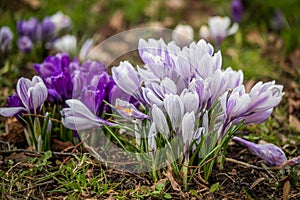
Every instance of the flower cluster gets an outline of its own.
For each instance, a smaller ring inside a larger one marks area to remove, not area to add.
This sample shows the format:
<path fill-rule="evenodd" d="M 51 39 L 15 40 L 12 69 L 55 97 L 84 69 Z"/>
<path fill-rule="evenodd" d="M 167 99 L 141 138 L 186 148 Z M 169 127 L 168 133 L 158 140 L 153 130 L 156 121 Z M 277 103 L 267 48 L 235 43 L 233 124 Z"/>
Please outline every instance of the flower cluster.
<path fill-rule="evenodd" d="M 283 94 L 281 85 L 276 85 L 274 81 L 265 83 L 259 82 L 247 94 L 243 82 L 243 71 L 236 71 L 230 68 L 223 70 L 221 52 L 214 53 L 213 46 L 201 39 L 198 43 L 193 42 L 182 49 L 172 42 L 166 44 L 162 39 L 158 40 L 151 39 L 147 41 L 140 39 L 138 48 L 140 56 L 146 66 L 135 69 L 128 61 L 121 62 L 119 66 L 112 68 L 112 76 L 117 85 L 126 93 L 133 96 L 145 108 L 146 114 L 140 111 L 130 103 L 118 99 L 115 106 L 121 115 L 127 118 L 133 118 L 138 130 L 142 130 L 147 133 L 148 150 L 155 156 L 157 149 L 163 143 L 167 143 L 173 139 L 178 140 L 178 144 L 183 144 L 182 152 L 184 156 L 184 167 L 192 163 L 188 160 L 196 153 L 200 159 L 205 157 L 219 144 L 232 135 L 236 127 L 242 124 L 261 123 L 270 116 L 274 107 L 278 105 L 282 98 Z M 136 131 L 137 143 L 144 137 L 141 132 Z M 184 181 L 186 185 L 186 170 L 183 166 L 182 170 L 185 175 Z M 141 124 L 149 124 L 147 131 Z"/>
<path fill-rule="evenodd" d="M 60 12 L 59 12 L 50 17 L 46 17 L 39 23 L 37 19 L 33 17 L 26 21 L 27 20 L 19 20 L 17 23 L 17 32 L 19 37 L 18 42 L 18 46 L 21 51 L 27 53 L 31 52 L 35 44 L 45 44 L 53 39 L 63 30 L 69 29 L 71 25 L 71 22 L 69 17 Z"/>
<path fill-rule="evenodd" d="M 211 40 L 213 40 L 215 44 L 216 48 L 219 48 L 224 39 L 229 36 L 235 34 L 238 30 L 239 27 L 237 23 L 233 23 L 231 27 L 231 21 L 229 17 L 213 16 L 208 19 L 208 26 L 206 25 L 205 24 L 201 26 L 199 30 L 199 34 L 200 38 L 205 40 L 208 42 Z M 181 47 L 188 46 L 193 40 L 194 36 L 194 32 L 192 27 L 188 25 L 184 25 L 180 24 L 176 26 L 172 35 L 172 38 L 179 47 Z M 234 13 L 234 15 L 238 15 L 240 13 Z M 237 16 L 233 16 L 236 17 L 237 19 Z M 237 12 L 239 11 L 234 11 Z"/>

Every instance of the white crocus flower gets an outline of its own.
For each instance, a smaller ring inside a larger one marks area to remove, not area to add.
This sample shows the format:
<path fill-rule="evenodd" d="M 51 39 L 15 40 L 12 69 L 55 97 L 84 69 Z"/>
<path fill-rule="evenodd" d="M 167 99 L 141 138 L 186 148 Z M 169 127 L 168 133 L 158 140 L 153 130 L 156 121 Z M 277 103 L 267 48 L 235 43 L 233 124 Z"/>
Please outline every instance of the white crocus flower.
<path fill-rule="evenodd" d="M 60 38 L 59 38 L 54 42 L 53 47 L 56 51 L 62 52 L 66 52 L 72 55 L 76 55 L 77 47 L 77 40 L 75 36 L 71 35 L 66 35 Z"/>
<path fill-rule="evenodd" d="M 235 23 L 230 27 L 231 22 L 230 18 L 226 16 L 224 17 L 219 16 L 216 16 L 209 18 L 208 23 L 211 37 L 212 37 L 218 47 L 224 39 L 228 36 L 233 34 L 237 32 L 239 27 L 237 23 Z"/>
<path fill-rule="evenodd" d="M 172 38 L 176 43 L 178 46 L 183 47 L 188 45 L 192 42 L 194 37 L 194 33 L 193 28 L 189 25 L 184 25 L 181 24 L 177 25 L 172 34 Z"/>

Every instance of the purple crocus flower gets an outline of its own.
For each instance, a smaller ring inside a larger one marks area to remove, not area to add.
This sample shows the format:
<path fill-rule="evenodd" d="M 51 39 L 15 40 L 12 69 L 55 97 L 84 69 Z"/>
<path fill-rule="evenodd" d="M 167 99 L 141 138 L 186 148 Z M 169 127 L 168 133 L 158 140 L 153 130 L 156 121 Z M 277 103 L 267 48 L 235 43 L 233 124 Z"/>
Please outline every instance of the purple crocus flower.
<path fill-rule="evenodd" d="M 73 83 L 71 73 L 70 74 L 71 68 L 71 63 L 69 55 L 65 53 L 59 53 L 54 56 L 48 56 L 43 63 L 39 64 L 35 64 L 34 67 L 39 74 L 43 79 L 48 89 L 49 97 L 48 95 L 48 100 L 52 103 L 60 102 L 64 102 L 67 98 L 68 99 L 72 98 L 73 87 Z"/>
<path fill-rule="evenodd" d="M 31 18 L 27 21 L 21 20 L 17 22 L 17 31 L 20 36 L 26 36 L 32 40 L 33 41 L 35 41 L 37 38 L 37 34 L 38 22 L 36 18 Z"/>
<path fill-rule="evenodd" d="M 46 100 L 47 98 L 47 89 L 43 81 L 40 77 L 36 76 L 34 76 L 32 80 L 32 81 L 26 78 L 21 78 L 19 79 L 17 84 L 16 93 L 18 95 L 13 95 L 12 97 L 8 98 L 8 103 L 10 107 L 4 108 L 0 108 L 0 115 L 2 115 L 8 117 L 13 116 L 23 111 L 25 111 L 29 113 L 35 114 L 39 113 L 42 106 Z"/>
<path fill-rule="evenodd" d="M 280 9 L 276 9 L 278 10 L 275 10 L 275 12 L 272 18 L 271 19 L 271 27 L 276 31 L 280 31 L 283 27 L 284 29 L 284 23 L 285 19 L 283 14 Z"/>
<path fill-rule="evenodd" d="M 6 26 L 2 26 L 4 27 L 1 27 L 0 32 L 0 48 L 1 52 L 8 52 L 11 47 L 11 43 L 13 38 L 13 34 L 10 28 Z"/>
<path fill-rule="evenodd" d="M 90 111 L 80 100 L 74 99 L 70 99 L 66 101 L 66 103 L 69 107 L 68 108 L 64 108 L 61 112 L 62 118 L 62 122 L 65 127 L 74 130 L 83 130 L 93 128 L 98 128 L 103 126 L 103 124 L 109 126 L 114 126 L 115 124 L 100 118 Z"/>
<path fill-rule="evenodd" d="M 285 155 L 285 154 L 280 148 L 273 144 L 256 144 L 238 137 L 233 137 L 233 140 L 236 141 L 245 146 L 254 154 L 258 156 L 263 159 L 266 164 L 272 167 L 275 166 L 279 166 L 288 160 Z"/>
<path fill-rule="evenodd" d="M 41 36 L 43 41 L 46 41 L 50 39 L 54 34 L 55 28 L 55 24 L 51 21 L 49 17 L 45 17 L 47 18 L 44 18 L 42 22 L 40 23 L 41 31 Z"/>
<path fill-rule="evenodd" d="M 243 5 L 241 1 L 242 0 L 232 0 L 230 7 L 231 11 L 231 16 L 234 22 L 240 23 L 239 22 L 241 21 L 244 9 Z"/>
<path fill-rule="evenodd" d="M 18 41 L 18 46 L 21 51 L 25 53 L 27 53 L 31 52 L 32 48 L 33 48 L 33 44 L 31 39 L 30 38 L 26 36 L 23 36 L 19 38 Z"/>

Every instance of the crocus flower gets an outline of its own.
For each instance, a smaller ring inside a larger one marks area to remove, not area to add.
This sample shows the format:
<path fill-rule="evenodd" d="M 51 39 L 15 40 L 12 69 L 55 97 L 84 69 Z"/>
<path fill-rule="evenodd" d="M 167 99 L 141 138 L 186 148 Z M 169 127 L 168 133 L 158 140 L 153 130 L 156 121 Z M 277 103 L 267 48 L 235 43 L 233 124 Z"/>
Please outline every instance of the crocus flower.
<path fill-rule="evenodd" d="M 195 115 L 193 111 L 189 113 L 187 113 L 185 114 L 182 119 L 182 134 L 183 140 L 185 147 L 185 154 L 187 157 L 189 146 L 190 145 L 193 138 L 194 133 L 195 119 Z"/>
<path fill-rule="evenodd" d="M 1 27 L 0 32 L 0 48 L 1 52 L 8 52 L 11 47 L 11 43 L 13 38 L 13 34 L 10 28 L 6 26 L 2 26 L 4 27 Z"/>
<path fill-rule="evenodd" d="M 90 38 L 86 40 L 80 50 L 79 55 L 79 60 L 83 61 L 84 60 L 86 59 L 88 55 L 92 48 L 93 44 L 93 39 Z"/>
<path fill-rule="evenodd" d="M 275 81 L 267 82 L 268 83 L 263 83 L 260 81 L 254 85 L 250 92 L 251 104 L 249 109 L 253 112 L 259 112 L 268 110 L 278 105 L 282 99 L 284 92 L 282 92 L 284 86 L 275 84 Z"/>
<path fill-rule="evenodd" d="M 201 25 L 200 29 L 199 30 L 199 35 L 201 39 L 203 39 L 208 42 L 209 40 L 210 42 L 210 33 L 209 29 L 207 25 Z"/>
<path fill-rule="evenodd" d="M 229 17 L 214 16 L 214 17 L 209 18 L 208 23 L 210 31 L 210 33 L 212 38 L 215 42 L 218 47 L 224 39 L 228 36 L 233 34 L 237 32 L 239 27 L 237 23 L 234 23 L 230 28 L 230 25 L 231 21 Z"/>
<path fill-rule="evenodd" d="M 166 95 L 164 99 L 164 107 L 168 115 L 171 122 L 172 127 L 174 131 L 179 131 L 180 126 L 181 128 L 181 123 L 184 112 L 184 105 L 179 96 L 177 95 L 169 94 L 171 95 Z"/>
<path fill-rule="evenodd" d="M 43 41 L 48 41 L 46 40 L 52 39 L 50 38 L 54 35 L 55 25 L 50 19 L 51 18 L 48 17 L 44 18 L 40 24 L 41 30 L 41 36 Z"/>
<path fill-rule="evenodd" d="M 71 62 L 68 54 L 64 53 L 59 53 L 54 56 L 49 56 L 45 59 L 43 63 L 39 64 L 34 64 L 34 67 L 39 74 L 43 79 L 48 89 L 49 94 L 48 99 L 51 103 L 63 102 L 67 99 L 72 98 L 73 86 L 73 81 L 71 73 L 72 69 L 71 68 L 71 64 L 78 61 L 75 60 Z"/>
<path fill-rule="evenodd" d="M 108 126 L 112 126 L 116 125 L 112 123 L 100 118 L 93 113 L 80 101 L 76 99 L 70 99 L 66 101 L 66 104 L 70 107 L 68 108 L 64 108 L 61 112 L 62 118 L 62 122 L 65 127 L 74 130 L 83 130 L 93 128 L 98 128 L 103 126 L 103 124 Z"/>
<path fill-rule="evenodd" d="M 53 47 L 56 51 L 61 52 L 66 52 L 71 55 L 76 55 L 77 47 L 77 40 L 75 36 L 70 35 L 66 35 L 54 41 Z"/>
<path fill-rule="evenodd" d="M 27 36 L 30 40 L 35 41 L 38 37 L 38 30 L 37 32 L 38 24 L 38 20 L 35 18 L 30 18 L 28 21 L 20 20 L 17 23 L 17 31 L 20 37 L 21 36 Z"/>
<path fill-rule="evenodd" d="M 121 62 L 119 66 L 117 67 L 113 67 L 112 70 L 112 76 L 115 82 L 121 89 L 129 94 L 134 96 L 139 94 L 139 90 L 141 86 L 141 82 L 138 76 L 138 74 L 131 64 L 129 62 L 125 61 L 126 62 Z"/>
<path fill-rule="evenodd" d="M 32 48 L 33 48 L 33 44 L 30 38 L 26 36 L 22 36 L 22 37 L 18 39 L 18 46 L 21 51 L 25 53 L 27 53 L 31 52 Z"/>
<path fill-rule="evenodd" d="M 271 26 L 275 31 L 279 31 L 283 28 L 284 28 L 285 17 L 284 16 L 280 9 L 276 9 L 278 10 L 275 10 L 275 12 L 272 18 L 271 19 Z"/>
<path fill-rule="evenodd" d="M 194 33 L 193 28 L 189 25 L 184 25 L 181 24 L 177 25 L 172 34 L 172 38 L 176 43 L 178 46 L 183 47 L 188 45 L 192 42 L 194 37 Z"/>
<path fill-rule="evenodd" d="M 236 141 L 245 146 L 254 154 L 258 156 L 263 159 L 266 164 L 273 167 L 274 166 L 279 166 L 283 163 L 287 161 L 285 154 L 280 148 L 273 144 L 256 144 L 238 137 L 234 137 L 233 140 Z"/>
<path fill-rule="evenodd" d="M 232 0 L 230 7 L 231 11 L 231 16 L 234 22 L 240 23 L 239 22 L 241 21 L 244 9 L 241 0 Z"/>
<path fill-rule="evenodd" d="M 160 133 L 166 134 L 164 135 L 168 137 L 169 137 L 170 133 L 169 127 L 165 116 L 161 109 L 155 105 L 153 105 L 152 110 L 152 117 L 154 124 L 155 122 L 156 128 Z"/>
<path fill-rule="evenodd" d="M 120 100 L 122 99 L 117 99 L 115 104 L 116 110 L 117 110 L 119 114 L 125 118 L 130 119 L 149 119 L 151 118 L 147 115 L 138 110 L 134 105 L 126 101 Z"/>
<path fill-rule="evenodd" d="M 148 145 L 149 149 L 151 149 L 152 154 L 154 157 L 156 153 L 156 149 L 157 147 L 155 137 L 157 133 L 156 126 L 154 122 L 153 122 L 150 127 L 149 129 L 148 138 Z"/>
<path fill-rule="evenodd" d="M 55 27 L 55 33 L 58 33 L 62 31 L 70 28 L 72 23 L 70 17 L 64 14 L 64 13 L 60 11 L 56 13 L 51 16 L 50 15 L 50 20 L 54 23 Z"/>
<path fill-rule="evenodd" d="M 42 106 L 46 100 L 47 98 L 47 89 L 43 81 L 40 77 L 36 76 L 34 76 L 32 80 L 32 81 L 26 78 L 21 78 L 19 79 L 17 84 L 16 93 L 18 97 L 15 96 L 8 100 L 8 101 L 10 105 L 8 106 L 17 106 L 15 107 L 0 108 L 0 114 L 7 117 L 16 115 L 16 114 L 21 112 L 24 111 L 30 113 L 35 114 L 39 113 Z"/>

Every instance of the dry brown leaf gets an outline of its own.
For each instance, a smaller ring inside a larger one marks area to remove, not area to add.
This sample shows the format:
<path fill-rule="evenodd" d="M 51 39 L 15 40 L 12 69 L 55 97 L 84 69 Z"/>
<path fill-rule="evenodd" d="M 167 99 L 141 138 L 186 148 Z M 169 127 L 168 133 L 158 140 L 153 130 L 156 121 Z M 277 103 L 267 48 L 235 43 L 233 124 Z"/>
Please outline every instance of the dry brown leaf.
<path fill-rule="evenodd" d="M 291 62 L 293 68 L 299 68 L 300 66 L 300 49 L 298 49 L 294 50 L 290 55 L 289 58 Z"/>
<path fill-rule="evenodd" d="M 250 187 L 251 190 L 261 182 L 265 180 L 265 178 L 263 177 L 259 177 L 261 178 L 256 179 L 252 184 Z"/>
<path fill-rule="evenodd" d="M 0 141 L 14 143 L 21 142 L 25 142 L 26 140 L 22 124 L 15 119 L 17 118 L 7 118 L 6 125 L 6 133 L 0 135 Z"/>
<path fill-rule="evenodd" d="M 29 6 L 33 9 L 35 10 L 40 8 L 41 4 L 42 3 L 38 0 L 23 0 L 24 3 Z"/>
<path fill-rule="evenodd" d="M 172 171 L 173 170 L 169 167 L 168 169 L 164 174 L 168 179 L 170 182 L 173 189 L 173 190 L 177 191 L 181 191 L 181 187 L 180 186 L 176 181 L 174 178 Z"/>
<path fill-rule="evenodd" d="M 289 196 L 291 189 L 290 181 L 288 180 L 284 183 L 283 190 L 283 200 L 288 200 L 289 198 Z"/>
<path fill-rule="evenodd" d="M 124 18 L 124 13 L 120 10 L 119 10 L 115 11 L 115 12 L 111 18 L 109 22 L 110 27 L 114 29 L 115 30 L 120 31 L 122 29 Z"/>
<path fill-rule="evenodd" d="M 263 48 L 267 45 L 266 44 L 264 40 L 258 31 L 253 31 L 249 33 L 246 38 L 247 38 L 247 41 L 252 44 L 256 44 Z"/>
<path fill-rule="evenodd" d="M 53 138 L 52 140 L 51 149 L 53 151 L 61 151 L 68 148 L 73 146 L 73 144 L 71 142 L 67 141 L 68 142 L 63 142 L 57 139 Z"/>
<path fill-rule="evenodd" d="M 165 179 L 161 179 L 152 185 L 151 188 L 152 190 L 156 190 L 155 189 L 159 184 L 161 184 L 165 185 L 167 180 L 167 178 L 163 178 Z"/>
<path fill-rule="evenodd" d="M 299 119 L 295 116 L 294 115 L 290 115 L 289 117 L 289 121 L 290 125 L 294 127 L 294 129 L 295 127 L 297 131 L 300 132 L 300 123 Z"/>

